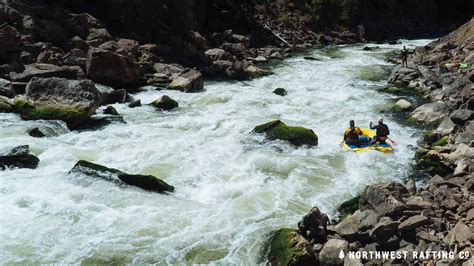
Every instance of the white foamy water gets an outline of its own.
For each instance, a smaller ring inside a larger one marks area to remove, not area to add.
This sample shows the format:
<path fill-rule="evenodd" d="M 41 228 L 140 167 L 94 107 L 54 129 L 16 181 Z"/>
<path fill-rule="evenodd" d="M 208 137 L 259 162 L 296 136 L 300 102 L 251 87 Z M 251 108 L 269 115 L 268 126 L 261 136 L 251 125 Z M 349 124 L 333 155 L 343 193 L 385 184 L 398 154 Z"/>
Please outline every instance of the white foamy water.
<path fill-rule="evenodd" d="M 296 228 L 297 221 L 314 205 L 333 215 L 335 206 L 361 190 L 365 185 L 386 180 L 400 180 L 407 176 L 414 152 L 408 147 L 416 143 L 415 129 L 397 124 L 389 115 L 385 117 L 393 138 L 399 142 L 395 153 L 387 155 L 375 151 L 359 154 L 343 152 L 339 146 L 342 133 L 351 118 L 361 127 L 378 118 L 380 106 L 393 102 L 394 97 L 376 92 L 372 86 L 385 83 L 357 79 L 361 70 L 386 64 L 380 55 L 398 46 L 381 45 L 381 49 L 375 52 L 363 52 L 360 46 L 345 47 L 329 53 L 317 50 L 310 53 L 322 61 L 304 60 L 302 56 L 291 57 L 273 69 L 275 75 L 244 82 L 208 82 L 204 92 L 193 94 L 149 89 L 136 95 L 145 104 L 166 94 L 178 101 L 180 106 L 176 111 L 162 113 L 148 106 L 132 109 L 122 104 L 114 105 L 128 123 L 110 125 L 100 130 L 83 132 L 63 132 L 59 136 L 41 139 L 29 137 L 25 130 L 40 125 L 59 127 L 48 122 L 22 121 L 14 114 L 0 114 L 0 152 L 27 143 L 41 161 L 36 170 L 22 169 L 0 171 L 0 263 L 66 263 L 154 263 L 158 264 L 175 263 L 255 264 L 261 262 L 261 250 L 266 237 L 273 230 L 283 227 Z M 165 195 L 147 192 L 133 187 L 119 187 L 109 182 L 67 173 L 80 158 L 132 173 L 153 174 L 176 187 L 175 193 Z M 279 118 L 287 124 L 312 128 L 319 135 L 319 146 L 315 148 L 296 148 L 279 141 L 265 143 L 262 137 L 248 134 L 254 126 Z M 271 92 L 278 87 L 286 88 L 289 94 L 283 98 Z M 420 46 L 427 41 L 409 42 Z"/>

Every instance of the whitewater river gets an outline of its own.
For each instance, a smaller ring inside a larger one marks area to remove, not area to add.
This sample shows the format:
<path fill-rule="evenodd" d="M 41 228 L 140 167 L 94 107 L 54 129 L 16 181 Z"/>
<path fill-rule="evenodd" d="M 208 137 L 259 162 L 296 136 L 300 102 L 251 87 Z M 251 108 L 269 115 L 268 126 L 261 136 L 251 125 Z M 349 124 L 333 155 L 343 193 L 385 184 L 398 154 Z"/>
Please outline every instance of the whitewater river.
<path fill-rule="evenodd" d="M 381 49 L 371 52 L 362 51 L 363 45 L 312 51 L 304 55 L 318 57 L 320 61 L 305 60 L 302 55 L 292 57 L 273 67 L 274 75 L 243 82 L 207 82 L 204 92 L 192 94 L 148 89 L 133 96 L 146 104 L 166 94 L 178 101 L 181 107 L 171 112 L 162 113 L 148 106 L 132 109 L 123 104 L 113 105 L 124 117 L 126 124 L 114 124 L 97 131 L 71 132 L 52 122 L 22 121 L 14 114 L 0 114 L 0 153 L 21 144 L 28 144 L 41 161 L 36 170 L 22 169 L 0 171 L 0 264 L 53 263 L 75 264 L 84 263 L 190 264 L 197 263 L 236 264 L 246 265 L 260 263 L 262 247 L 270 231 L 283 227 L 296 228 L 296 223 L 314 205 L 333 216 L 338 204 L 359 192 L 365 185 L 386 180 L 400 180 L 409 175 L 414 146 L 418 138 L 417 130 L 397 123 L 390 115 L 384 116 L 393 137 L 399 143 L 394 154 L 386 155 L 375 151 L 359 154 L 343 152 L 339 147 L 342 133 L 351 118 L 360 126 L 366 126 L 380 115 L 380 111 L 395 101 L 395 97 L 377 92 L 374 86 L 383 85 L 386 81 L 374 81 L 391 65 L 384 61 L 383 54 L 401 46 L 380 45 Z M 165 195 L 147 192 L 133 187 L 119 187 L 109 182 L 67 173 L 80 158 L 132 173 L 151 174 L 163 179 L 177 188 L 174 194 Z M 312 128 L 319 137 L 319 146 L 314 148 L 296 148 L 282 142 L 264 142 L 263 137 L 248 134 L 255 126 L 278 118 L 288 124 Z M 40 139 L 29 137 L 25 130 L 37 126 L 49 127 L 61 135 Z M 287 88 L 289 95 L 282 97 L 271 93 L 277 87 Z M 423 45 L 427 41 L 410 41 L 408 46 Z"/>

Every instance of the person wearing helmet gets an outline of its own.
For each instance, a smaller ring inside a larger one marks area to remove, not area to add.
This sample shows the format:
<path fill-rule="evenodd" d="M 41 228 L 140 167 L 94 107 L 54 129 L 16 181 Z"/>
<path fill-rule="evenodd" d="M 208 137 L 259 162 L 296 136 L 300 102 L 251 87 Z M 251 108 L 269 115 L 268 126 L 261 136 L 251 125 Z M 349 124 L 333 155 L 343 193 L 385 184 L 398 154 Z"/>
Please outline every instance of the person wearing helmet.
<path fill-rule="evenodd" d="M 347 144 L 352 145 L 359 147 L 361 146 L 361 143 L 359 139 L 359 136 L 363 134 L 361 129 L 359 127 L 355 127 L 355 123 L 354 120 L 350 120 L 350 127 L 345 130 L 344 136 L 344 140 Z"/>
<path fill-rule="evenodd" d="M 390 133 L 389 129 L 387 125 L 383 123 L 383 119 L 381 116 L 378 120 L 378 124 L 376 125 L 374 125 L 371 121 L 370 124 L 370 129 L 376 129 L 376 136 L 374 140 L 373 139 L 373 143 L 377 143 L 382 144 L 386 143 L 387 138 Z"/>

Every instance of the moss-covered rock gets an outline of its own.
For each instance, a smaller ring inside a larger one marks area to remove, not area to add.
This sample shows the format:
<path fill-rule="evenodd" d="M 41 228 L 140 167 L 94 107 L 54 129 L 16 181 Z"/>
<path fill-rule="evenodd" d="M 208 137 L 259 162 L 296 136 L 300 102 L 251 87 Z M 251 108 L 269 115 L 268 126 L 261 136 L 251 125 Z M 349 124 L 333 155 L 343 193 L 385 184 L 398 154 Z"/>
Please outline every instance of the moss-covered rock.
<path fill-rule="evenodd" d="M 317 262 L 315 256 L 310 244 L 307 240 L 297 233 L 297 231 L 289 228 L 282 228 L 272 233 L 272 234 L 266 246 L 267 249 L 266 254 L 266 259 L 273 265 L 313 265 Z"/>
<path fill-rule="evenodd" d="M 359 209 L 359 201 L 360 195 L 358 195 L 344 202 L 337 207 L 337 210 L 340 214 L 338 218 L 338 220 L 342 220 L 349 215 L 353 214 L 355 211 Z"/>
<path fill-rule="evenodd" d="M 404 94 L 404 91 L 401 89 L 397 87 L 393 86 L 387 86 L 389 87 L 385 87 L 377 89 L 378 92 L 386 93 L 390 94 L 399 95 Z"/>
<path fill-rule="evenodd" d="M 13 102 L 9 99 L 3 96 L 0 96 L 0 112 L 13 112 L 14 109 Z"/>
<path fill-rule="evenodd" d="M 426 149 L 421 149 L 416 152 L 415 156 L 416 164 L 416 168 L 424 171 L 429 174 L 433 176 L 435 175 L 446 176 L 453 171 L 453 167 L 443 159 L 441 155 L 437 152 L 432 150 Z"/>
<path fill-rule="evenodd" d="M 13 105 L 14 111 L 20 114 L 22 119 L 29 120 L 45 119 L 46 120 L 63 120 L 70 128 L 74 129 L 89 118 L 95 111 L 102 101 L 101 94 L 97 89 L 92 81 L 88 80 L 71 80 L 60 78 L 33 78 L 28 84 L 26 88 L 26 97 L 22 96 L 15 98 Z"/>
<path fill-rule="evenodd" d="M 106 180 L 120 183 L 120 181 L 128 185 L 134 186 L 150 191 L 161 193 L 174 191 L 174 187 L 168 184 L 162 180 L 150 175 L 133 175 L 125 173 L 117 169 L 111 168 L 106 167 L 102 165 L 96 164 L 87 161 L 80 160 L 76 164 L 71 170 L 71 172 L 84 174 L 95 177 L 101 178 Z"/>
<path fill-rule="evenodd" d="M 318 145 L 318 138 L 313 130 L 302 127 L 296 127 L 288 126 L 284 123 L 279 120 L 275 120 L 258 126 L 254 128 L 253 132 L 258 133 L 265 134 L 268 140 L 278 140 L 276 139 L 287 141 L 294 145 L 299 146 L 303 145 L 316 146 Z"/>
<path fill-rule="evenodd" d="M 432 144 L 432 147 L 439 146 L 444 146 L 448 143 L 448 139 L 449 137 L 447 136 L 445 136 L 441 138 L 436 141 Z"/>
<path fill-rule="evenodd" d="M 447 144 L 449 136 L 443 136 L 439 133 L 435 131 L 428 131 L 424 133 L 424 135 L 423 139 L 426 144 L 432 147 L 439 146 L 444 146 Z"/>

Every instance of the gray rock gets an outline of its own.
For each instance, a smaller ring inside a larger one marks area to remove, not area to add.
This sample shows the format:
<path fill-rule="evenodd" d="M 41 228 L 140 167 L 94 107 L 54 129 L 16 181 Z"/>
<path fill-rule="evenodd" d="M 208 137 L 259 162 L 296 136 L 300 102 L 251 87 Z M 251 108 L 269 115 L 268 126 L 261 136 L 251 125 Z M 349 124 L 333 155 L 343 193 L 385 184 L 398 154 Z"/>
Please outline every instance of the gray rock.
<path fill-rule="evenodd" d="M 406 209 L 406 205 L 400 200 L 409 195 L 408 191 L 404 186 L 399 183 L 395 182 L 389 182 L 387 183 L 383 183 L 367 186 L 361 195 L 359 201 L 359 206 L 361 210 L 373 209 L 381 216 L 391 215 L 395 215 L 399 214 Z"/>
<path fill-rule="evenodd" d="M 384 217 L 380 219 L 380 220 L 374 227 L 373 229 L 369 231 L 369 235 L 374 239 L 381 239 L 379 238 L 387 239 L 392 235 L 396 233 L 398 229 L 398 227 L 400 223 L 398 221 L 394 221 L 390 218 L 388 217 Z"/>
<path fill-rule="evenodd" d="M 202 90 L 204 86 L 203 84 L 203 80 L 202 75 L 201 73 L 195 70 L 191 69 L 187 69 L 179 74 L 180 75 L 173 79 L 171 83 L 168 87 L 168 89 L 175 90 L 177 90 L 185 92 L 196 92 Z"/>
<path fill-rule="evenodd" d="M 460 125 L 464 125 L 467 121 L 472 120 L 474 117 L 474 112 L 468 109 L 460 109 L 453 111 L 450 115 L 451 120 L 455 123 Z"/>
<path fill-rule="evenodd" d="M 433 207 L 433 203 L 432 202 L 423 200 L 423 198 L 419 196 L 412 196 L 406 199 L 406 204 L 409 209 L 415 210 L 419 210 Z"/>
<path fill-rule="evenodd" d="M 140 46 L 138 41 L 131 39 L 130 39 L 121 38 L 117 40 L 118 50 L 118 52 L 125 55 L 129 54 L 138 55 L 139 49 Z"/>
<path fill-rule="evenodd" d="M 329 239 L 324 246 L 319 254 L 319 261 L 320 261 L 322 265 L 342 265 L 344 262 L 345 254 L 347 254 L 349 248 L 349 244 L 347 241 L 343 240 L 333 239 Z"/>
<path fill-rule="evenodd" d="M 88 43 L 95 47 L 97 47 L 102 44 L 113 39 L 109 32 L 104 28 L 91 28 L 90 30 L 89 28 L 89 33 L 86 40 Z"/>
<path fill-rule="evenodd" d="M 422 215 L 416 215 L 411 217 L 410 217 L 401 223 L 398 227 L 399 230 L 401 231 L 410 230 L 416 228 L 425 224 L 429 222 L 429 219 L 426 217 Z"/>
<path fill-rule="evenodd" d="M 378 216 L 376 212 L 369 209 L 370 210 L 357 211 L 352 215 L 346 218 L 336 226 L 336 232 L 342 237 L 349 241 L 354 241 L 360 239 L 360 236 L 366 234 L 366 230 L 372 227 L 376 224 L 378 220 Z"/>
<path fill-rule="evenodd" d="M 404 99 L 399 99 L 394 105 L 394 109 L 402 111 L 407 111 L 412 109 L 413 108 L 413 104 L 412 104 L 408 101 Z"/>
<path fill-rule="evenodd" d="M 451 119 L 450 117 L 446 116 L 441 122 L 435 131 L 435 133 L 437 133 L 441 135 L 441 136 L 445 136 L 451 134 L 454 130 L 456 125 L 454 123 Z"/>
<path fill-rule="evenodd" d="M 458 221 L 458 222 L 453 229 L 451 229 L 446 237 L 445 241 L 451 246 L 455 244 L 458 244 L 461 248 L 465 246 L 472 237 L 472 232 L 470 228 L 463 222 L 462 221 Z"/>
<path fill-rule="evenodd" d="M 63 66 L 59 67 L 55 65 L 47 64 L 31 64 L 25 66 L 25 70 L 21 73 L 10 73 L 10 77 L 12 81 L 17 82 L 28 82 L 34 77 L 47 78 L 56 77 L 70 79 L 81 79 L 85 78 L 84 73 L 80 67 L 76 66 Z"/>
<path fill-rule="evenodd" d="M 457 135 L 455 139 L 455 143 L 461 143 L 469 145 L 473 142 L 474 138 L 474 122 L 471 121 L 466 124 L 464 129 Z"/>
<path fill-rule="evenodd" d="M 178 107 L 179 106 L 178 102 L 177 102 L 168 96 L 167 95 L 163 95 L 157 100 L 151 103 L 154 107 L 160 110 L 167 111 Z"/>
<path fill-rule="evenodd" d="M 447 104 L 441 101 L 436 101 L 438 102 L 428 103 L 420 106 L 413 111 L 410 116 L 411 119 L 417 122 L 429 125 L 432 125 L 441 122 L 448 114 L 448 108 Z"/>
<path fill-rule="evenodd" d="M 74 128 L 87 119 L 93 114 L 102 101 L 100 92 L 97 89 L 92 81 L 88 80 L 71 80 L 60 78 L 33 78 L 28 84 L 26 88 L 26 96 L 32 107 L 24 105 L 18 111 L 23 119 L 34 119 L 61 120 L 67 123 L 70 128 Z"/>
<path fill-rule="evenodd" d="M 88 77 L 95 81 L 106 85 L 129 88 L 131 87 L 135 87 L 141 84 L 140 75 L 140 69 L 138 64 L 129 57 L 101 49 L 96 48 L 94 49 L 90 49 L 87 56 L 86 68 Z"/>
<path fill-rule="evenodd" d="M 224 50 L 219 48 L 212 48 L 214 49 L 210 49 L 205 52 L 206 57 L 213 61 L 222 60 L 227 60 L 232 59 L 232 55 L 231 55 Z"/>

